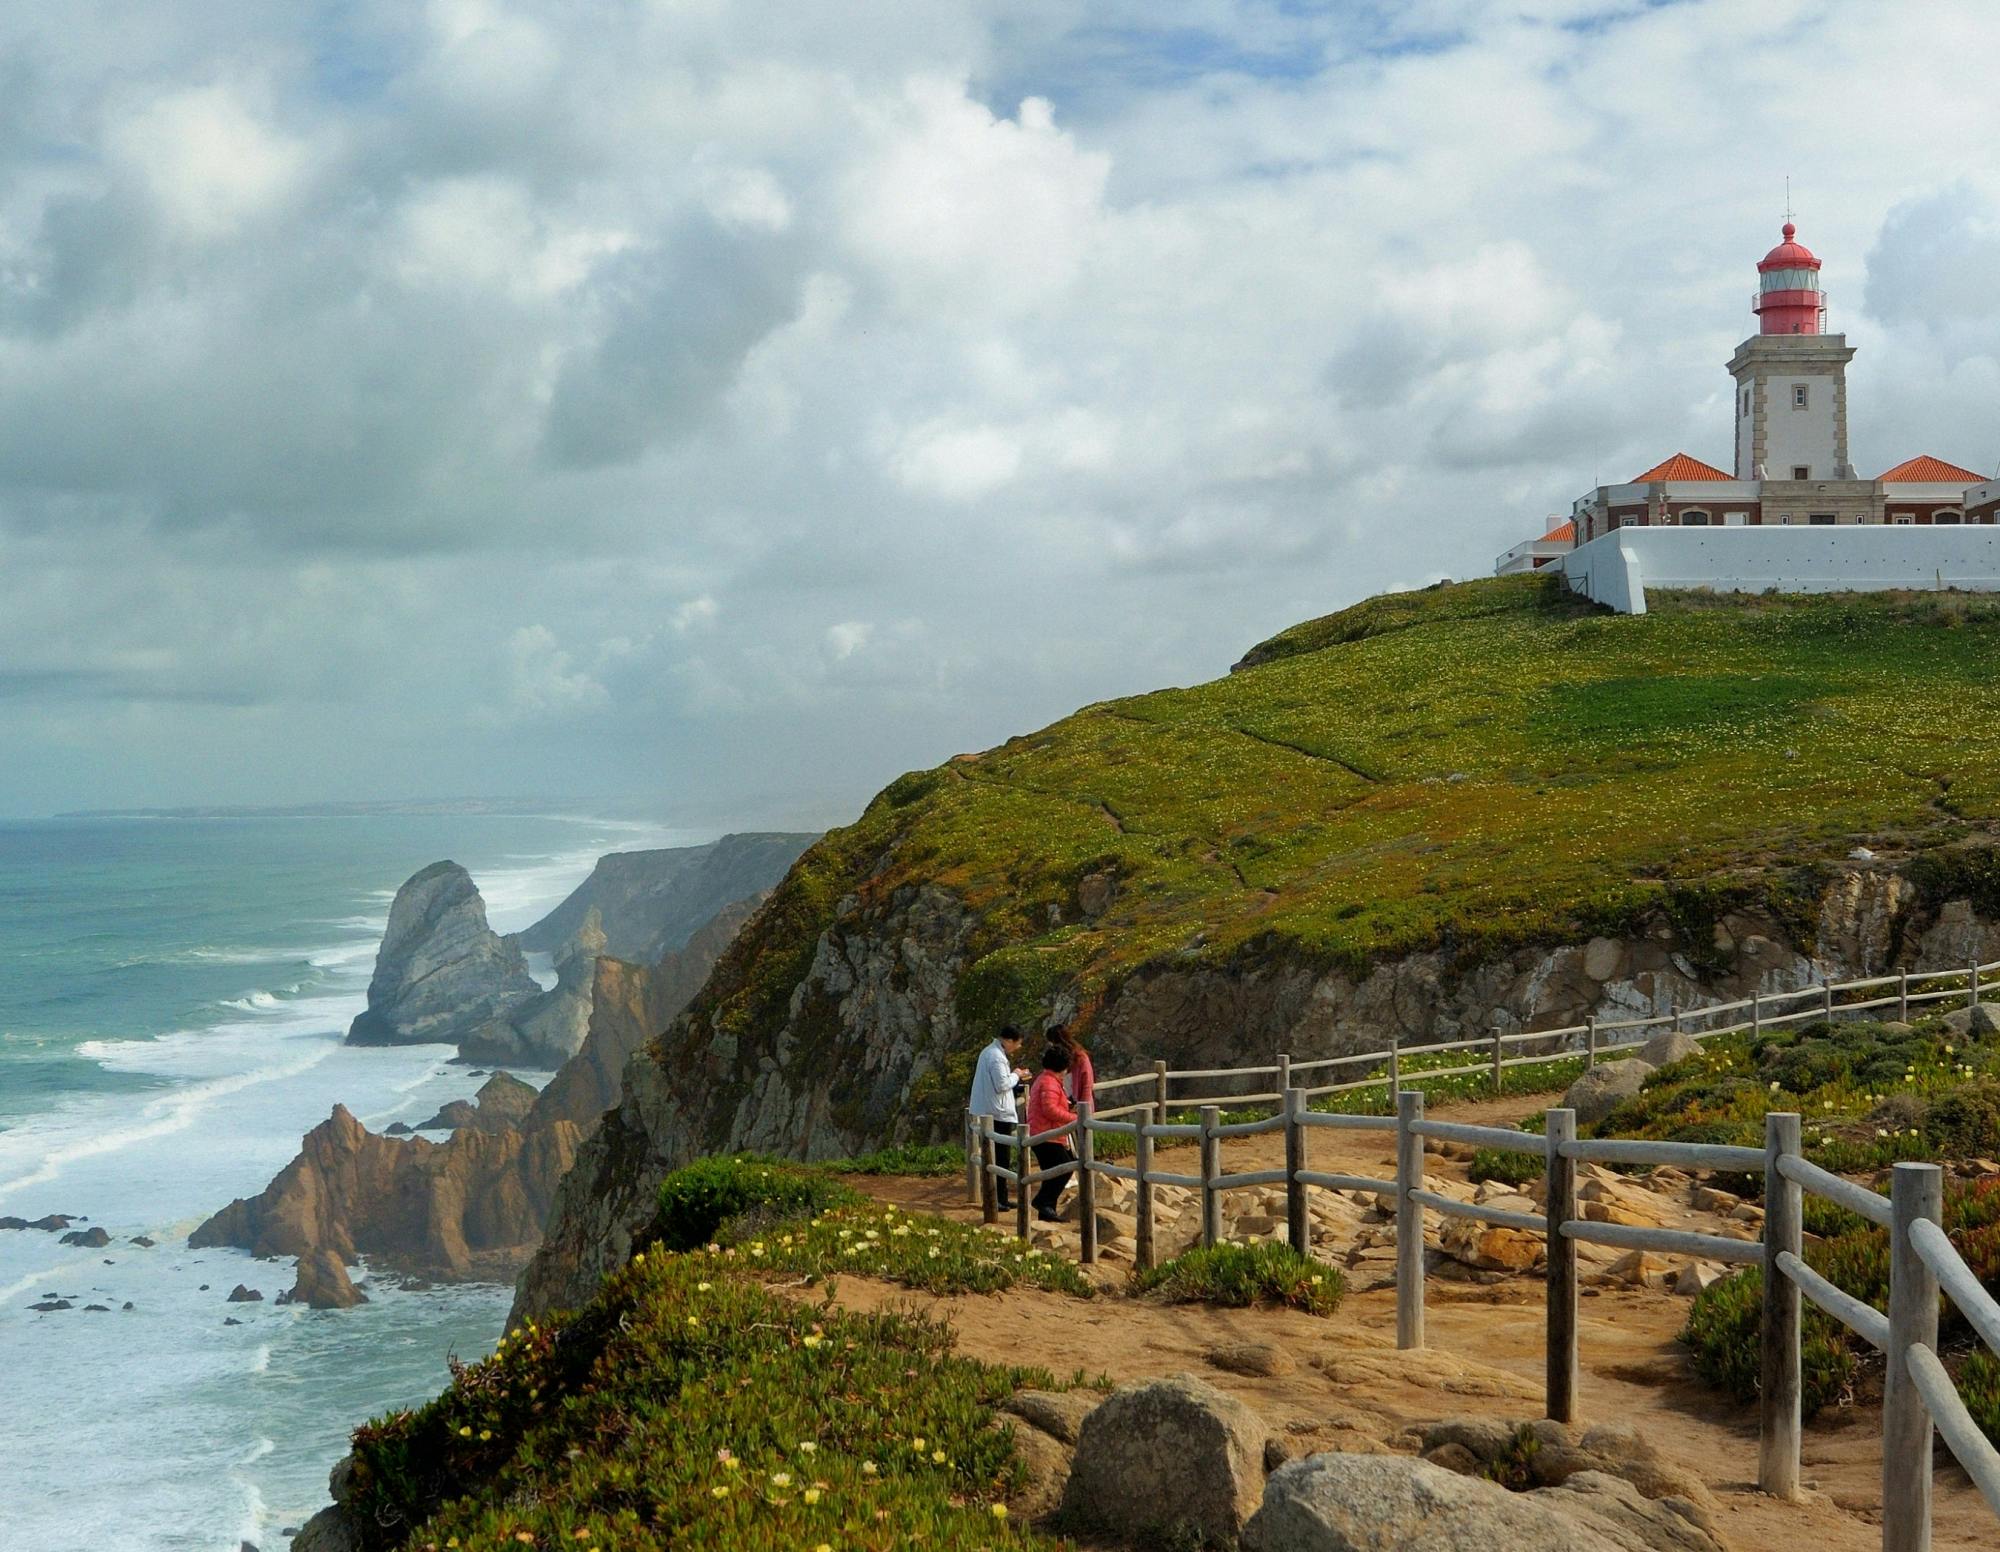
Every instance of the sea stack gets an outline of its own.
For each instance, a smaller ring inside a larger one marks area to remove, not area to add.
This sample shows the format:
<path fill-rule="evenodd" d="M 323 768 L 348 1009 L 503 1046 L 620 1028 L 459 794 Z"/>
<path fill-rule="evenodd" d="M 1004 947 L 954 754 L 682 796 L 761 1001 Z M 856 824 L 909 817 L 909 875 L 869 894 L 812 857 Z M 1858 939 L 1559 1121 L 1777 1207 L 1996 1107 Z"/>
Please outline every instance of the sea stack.
<path fill-rule="evenodd" d="M 489 928 L 483 901 L 467 870 L 455 862 L 441 860 L 413 875 L 396 893 L 368 992 L 368 1008 L 352 1022 L 347 1039 L 357 1045 L 456 1043 L 462 1035 L 505 1014 L 540 992 L 518 947 Z"/>

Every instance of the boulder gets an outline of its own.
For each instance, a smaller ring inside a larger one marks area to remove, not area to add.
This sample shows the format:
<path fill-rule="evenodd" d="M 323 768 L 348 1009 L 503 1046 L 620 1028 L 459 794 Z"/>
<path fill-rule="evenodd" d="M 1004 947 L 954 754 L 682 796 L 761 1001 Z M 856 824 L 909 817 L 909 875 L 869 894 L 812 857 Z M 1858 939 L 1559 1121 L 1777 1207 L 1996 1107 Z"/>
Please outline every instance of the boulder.
<path fill-rule="evenodd" d="M 1531 1270 L 1544 1259 L 1543 1240 L 1535 1234 L 1458 1217 L 1444 1219 L 1439 1231 L 1438 1242 L 1440 1250 L 1465 1265 L 1484 1270 L 1523 1272 Z"/>
<path fill-rule="evenodd" d="M 1247 1406 L 1191 1375 L 1179 1375 L 1121 1387 L 1095 1408 L 1083 1422 L 1061 1506 L 1061 1523 L 1078 1531 L 1138 1542 L 1182 1540 L 1202 1544 L 1234 1545 L 1257 1506 L 1264 1486 L 1265 1425 Z"/>
<path fill-rule="evenodd" d="M 1427 1461 L 1385 1455 L 1323 1454 L 1283 1467 L 1271 1476 L 1260 1508 L 1246 1528 L 1242 1543 L 1249 1552 L 1520 1552 L 1721 1552 L 1715 1537 L 1669 1504 L 1649 1501 L 1628 1483 L 1600 1474 L 1582 1473 L 1564 1487 L 1521 1494 Z"/>
<path fill-rule="evenodd" d="M 129 1242 L 140 1248 L 150 1249 L 156 1247 L 156 1241 L 144 1234 L 131 1237 Z"/>
<path fill-rule="evenodd" d="M 0 1230 L 24 1230 L 29 1227 L 28 1220 L 15 1216 L 0 1216 Z"/>
<path fill-rule="evenodd" d="M 101 1227 L 94 1227 L 88 1230 L 71 1231 L 61 1236 L 60 1243 L 85 1248 L 102 1248 L 110 1244 L 110 1238 L 106 1230 Z"/>
<path fill-rule="evenodd" d="M 1084 1420 L 1103 1398 L 1097 1392 L 1079 1389 L 1067 1391 L 1025 1390 L 1018 1392 L 1000 1404 L 1000 1410 L 1018 1417 L 1035 1429 L 1067 1445 L 1076 1444 Z"/>
<path fill-rule="evenodd" d="M 388 1136 L 409 1136 L 413 1134 L 414 1130 L 408 1123 L 397 1121 L 385 1128 L 383 1135 Z"/>
<path fill-rule="evenodd" d="M 73 1303 L 67 1300 L 58 1298 L 49 1298 L 30 1304 L 29 1309 L 39 1312 L 49 1312 L 69 1310 L 74 1308 Z"/>
<path fill-rule="evenodd" d="M 1256 1341 L 1241 1341 L 1213 1347 L 1203 1353 L 1204 1361 L 1216 1368 L 1241 1375 L 1260 1377 L 1279 1377 L 1296 1372 L 1297 1364 L 1291 1356 L 1275 1344 Z"/>
<path fill-rule="evenodd" d="M 363 1552 L 364 1541 L 339 1507 L 330 1506 L 321 1510 L 306 1521 L 292 1541 L 291 1552 Z"/>
<path fill-rule="evenodd" d="M 1060 1507 L 1070 1471 L 1071 1447 L 1014 1415 L 995 1420 L 1011 1435 L 1017 1462 L 1023 1467 L 1020 1485 L 1007 1497 L 1009 1511 L 1029 1521 L 1046 1520 Z"/>
<path fill-rule="evenodd" d="M 1666 1030 L 1652 1036 L 1640 1049 L 1637 1058 L 1655 1070 L 1700 1053 L 1702 1047 L 1692 1036 L 1676 1030 Z"/>
<path fill-rule="evenodd" d="M 1591 939 L 1584 951 L 1583 964 L 1584 973 L 1593 981 L 1601 983 L 1615 979 L 1624 967 L 1625 957 L 1624 945 L 1613 939 L 1598 937 Z"/>
<path fill-rule="evenodd" d="M 435 863 L 407 879 L 395 896 L 367 995 L 367 1007 L 349 1026 L 348 1043 L 360 1045 L 456 1043 L 462 1035 L 542 994 L 542 988 L 531 977 L 519 947 L 490 930 L 483 901 L 468 872 L 456 862 Z"/>
<path fill-rule="evenodd" d="M 226 1301 L 234 1303 L 255 1302 L 261 1302 L 264 1297 L 261 1291 L 250 1288 L 242 1284 L 237 1284 L 226 1297 Z"/>
<path fill-rule="evenodd" d="M 339 1255 L 330 1249 L 322 1247 L 309 1252 L 299 1259 L 297 1278 L 293 1288 L 279 1295 L 277 1302 L 281 1304 L 304 1304 L 313 1309 L 341 1309 L 367 1302 L 367 1296 L 355 1288 Z"/>
<path fill-rule="evenodd" d="M 1603 1120 L 1620 1102 L 1637 1094 L 1646 1078 L 1655 1069 L 1648 1063 L 1636 1057 L 1600 1063 L 1579 1076 L 1564 1094 L 1561 1106 L 1575 1110 L 1578 1126 L 1589 1126 Z"/>
<path fill-rule="evenodd" d="M 1996 1013 L 1994 1004 L 1982 1002 L 1972 1007 L 1967 1023 L 1968 1031 L 1975 1035 L 1989 1035 L 2000 1031 L 2000 1013 Z"/>
<path fill-rule="evenodd" d="M 26 1224 L 25 1227 L 48 1232 L 66 1231 L 74 1220 L 70 1214 L 50 1214 Z"/>

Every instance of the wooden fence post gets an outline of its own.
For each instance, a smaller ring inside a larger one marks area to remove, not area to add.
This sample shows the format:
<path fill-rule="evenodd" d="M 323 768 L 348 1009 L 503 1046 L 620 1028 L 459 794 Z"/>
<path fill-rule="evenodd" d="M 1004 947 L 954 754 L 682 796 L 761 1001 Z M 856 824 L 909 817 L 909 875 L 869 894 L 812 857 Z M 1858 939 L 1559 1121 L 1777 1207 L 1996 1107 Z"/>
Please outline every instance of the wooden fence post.
<path fill-rule="evenodd" d="M 1083 1264 L 1094 1264 L 1097 1259 L 1097 1235 L 1094 1175 L 1094 1135 L 1091 1128 L 1094 1111 L 1093 1101 L 1085 1099 L 1077 1101 L 1076 1145 L 1078 1192 L 1077 1196 L 1080 1242 L 1080 1259 Z"/>
<path fill-rule="evenodd" d="M 1400 1032 L 1392 1032 L 1390 1037 L 1388 1071 L 1388 1098 L 1392 1112 L 1395 1104 L 1395 1096 L 1400 1090 Z"/>
<path fill-rule="evenodd" d="M 1827 1022 L 1831 1023 L 1834 1015 L 1834 997 L 1832 983 L 1827 979 L 1823 977 L 1822 982 L 1822 1008 L 1823 1016 Z"/>
<path fill-rule="evenodd" d="M 1200 1155 L 1202 1244 L 1213 1247 L 1221 1240 L 1221 1191 L 1214 1183 L 1220 1173 L 1220 1139 L 1213 1134 L 1220 1123 L 1220 1107 L 1206 1106 L 1200 1110 Z"/>
<path fill-rule="evenodd" d="M 1027 1121 L 1017 1118 L 1014 1124 L 1014 1168 L 1017 1176 L 1015 1198 L 1016 1232 L 1018 1238 L 1026 1242 L 1030 1235 L 1030 1212 L 1028 1176 L 1031 1172 L 1030 1163 L 1031 1156 L 1027 1141 L 1029 1135 Z"/>
<path fill-rule="evenodd" d="M 1907 1023 L 1909 1019 L 1910 972 L 1906 968 L 1900 971 L 1898 998 L 1898 1021 Z"/>
<path fill-rule="evenodd" d="M 1754 1038 L 1761 1034 L 1763 993 L 1759 990 L 1753 994 L 1752 1009 L 1751 1032 Z"/>
<path fill-rule="evenodd" d="M 1135 1216 L 1134 1267 L 1142 1271 L 1151 1269 L 1155 1263 L 1154 1209 L 1153 1189 L 1150 1180 L 1152 1157 L 1152 1139 L 1145 1130 L 1147 1123 L 1141 1118 L 1135 1139 L 1134 1169 L 1137 1176 L 1135 1183 Z"/>
<path fill-rule="evenodd" d="M 1277 1072 L 1277 1081 L 1275 1086 L 1282 1104 L 1284 1096 L 1291 1086 L 1290 1069 L 1292 1059 L 1289 1053 L 1280 1053 L 1276 1058 Z"/>
<path fill-rule="evenodd" d="M 1561 1423 L 1574 1422 L 1578 1379 L 1578 1343 L 1577 1242 L 1562 1232 L 1563 1225 L 1576 1217 L 1576 1163 L 1560 1150 L 1576 1138 L 1574 1109 L 1554 1108 L 1545 1113 L 1545 1212 L 1547 1223 L 1547 1314 L 1546 1401 L 1548 1418 Z"/>
<path fill-rule="evenodd" d="M 1287 1206 L 1287 1236 L 1292 1249 L 1304 1256 L 1310 1252 L 1311 1244 L 1308 1208 L 1308 1186 L 1298 1177 L 1308 1166 L 1307 1129 L 1301 1118 L 1305 1111 L 1305 1096 L 1299 1088 L 1287 1087 L 1284 1093 L 1284 1130 Z"/>
<path fill-rule="evenodd" d="M 1168 1067 L 1165 1060 L 1154 1062 L 1155 1111 L 1154 1120 L 1156 1124 L 1167 1125 L 1169 1084 Z"/>
<path fill-rule="evenodd" d="M 1502 1029 L 1496 1024 L 1492 1033 L 1491 1075 L 1494 1097 L 1499 1097 L 1503 1090 L 1503 1064 L 1504 1048 L 1502 1042 Z"/>
<path fill-rule="evenodd" d="M 1969 1007 L 1979 1005 L 1981 990 L 1979 976 L 1979 966 L 1976 961 L 1969 967 Z"/>
<path fill-rule="evenodd" d="M 1802 1122 L 1798 1113 L 1777 1112 L 1765 1115 L 1765 1201 L 1758 1486 L 1768 1495 L 1792 1501 L 1800 1493 L 1802 1292 L 1777 1266 L 1780 1253 L 1803 1256 L 1801 1186 L 1781 1174 L 1780 1159 L 1802 1151 Z"/>
<path fill-rule="evenodd" d="M 1590 1014 L 1586 1021 L 1586 1070 L 1593 1069 L 1597 1062 L 1599 1043 L 1598 1021 L 1596 1014 Z"/>
<path fill-rule="evenodd" d="M 963 1138 L 966 1155 L 966 1182 L 968 1202 L 974 1206 L 980 1205 L 982 1198 L 981 1175 L 977 1117 L 969 1108 L 965 1116 Z"/>
<path fill-rule="evenodd" d="M 1421 1348 L 1424 1344 L 1424 1210 L 1411 1193 L 1423 1187 L 1423 1139 L 1410 1128 L 1424 1117 L 1424 1096 L 1422 1090 L 1404 1090 L 1397 1093 L 1397 1264 L 1397 1345 L 1399 1349 Z"/>
<path fill-rule="evenodd" d="M 979 1142 L 981 1169 L 981 1201 L 983 1223 L 992 1224 L 998 1222 L 997 1188 L 999 1183 L 993 1172 L 997 1161 L 993 1118 L 982 1114 L 979 1118 Z"/>
<path fill-rule="evenodd" d="M 1906 1354 L 1914 1344 L 1936 1349 L 1940 1293 L 1935 1275 L 1916 1252 L 1910 1238 L 1910 1227 L 1918 1218 L 1940 1219 L 1942 1204 L 1942 1171 L 1936 1164 L 1895 1163 L 1892 1174 L 1891 1286 L 1889 1300 L 1890 1347 L 1886 1355 L 1886 1381 L 1883 1408 L 1883 1552 L 1928 1552 L 1931 1543 L 1933 1426 L 1924 1402 L 1911 1377 Z"/>

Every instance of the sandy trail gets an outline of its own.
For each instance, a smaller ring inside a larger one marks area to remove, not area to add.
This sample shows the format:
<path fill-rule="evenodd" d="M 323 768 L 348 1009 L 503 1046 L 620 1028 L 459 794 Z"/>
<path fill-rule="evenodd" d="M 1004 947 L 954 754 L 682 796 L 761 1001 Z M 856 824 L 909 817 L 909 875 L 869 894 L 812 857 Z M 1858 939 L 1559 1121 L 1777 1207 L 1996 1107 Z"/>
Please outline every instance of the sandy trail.
<path fill-rule="evenodd" d="M 1431 1279 L 1427 1285 L 1427 1350 L 1395 1352 L 1393 1290 L 1350 1295 L 1336 1316 L 1324 1321 L 1290 1311 L 1167 1307 L 1124 1296 L 1122 1264 L 1106 1270 L 1106 1296 L 1089 1302 L 1021 1289 L 1002 1295 L 939 1298 L 862 1278 L 841 1277 L 838 1302 L 858 1309 L 921 1308 L 951 1322 L 966 1354 L 988 1361 L 1038 1364 L 1064 1376 L 1078 1369 L 1123 1380 L 1193 1372 L 1253 1405 L 1277 1433 L 1296 1435 L 1308 1449 L 1379 1447 L 1409 1424 L 1465 1413 L 1523 1420 L 1541 1415 L 1544 1354 L 1543 1284 L 1532 1275 L 1485 1287 Z M 1880 1546 L 1880 1413 L 1872 1403 L 1831 1409 L 1806 1426 L 1803 1456 L 1809 1501 L 1786 1505 L 1756 1492 L 1757 1418 L 1694 1380 L 1676 1338 L 1689 1304 L 1676 1295 L 1622 1287 L 1590 1291 L 1580 1302 L 1582 1373 L 1578 1422 L 1633 1424 L 1665 1453 L 1704 1479 L 1718 1498 L 1720 1530 L 1737 1549 L 1811 1545 L 1815 1552 L 1872 1552 Z M 1941 1552 L 2000 1547 L 2000 1525 L 1939 1443 L 1934 1545 Z M 1378 1176 L 1393 1174 L 1393 1143 L 1387 1135 L 1323 1130 L 1312 1135 L 1313 1167 Z M 978 1220 L 964 1200 L 963 1180 L 887 1177 L 856 1182 L 882 1200 L 964 1221 Z M 1246 1377 L 1216 1370 L 1202 1360 L 1207 1349 L 1249 1339 L 1274 1343 L 1294 1356 L 1297 1372 L 1279 1377 Z M 1440 1109 L 1453 1120 L 1490 1123 L 1515 1120 L 1535 1107 L 1535 1099 L 1516 1096 Z M 1282 1161 L 1279 1138 L 1232 1139 L 1226 1167 L 1232 1171 Z M 1193 1170 L 1187 1150 L 1161 1151 L 1161 1169 Z M 1432 1156 L 1426 1169 L 1463 1176 L 1463 1166 Z"/>

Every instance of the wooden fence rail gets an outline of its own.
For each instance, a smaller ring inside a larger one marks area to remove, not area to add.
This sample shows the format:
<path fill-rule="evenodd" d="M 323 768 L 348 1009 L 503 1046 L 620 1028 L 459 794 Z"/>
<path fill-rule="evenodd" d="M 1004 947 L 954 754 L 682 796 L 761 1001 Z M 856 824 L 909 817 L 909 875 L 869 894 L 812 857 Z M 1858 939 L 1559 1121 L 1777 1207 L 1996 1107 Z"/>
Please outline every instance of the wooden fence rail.
<path fill-rule="evenodd" d="M 1587 1061 L 1617 1053 L 1604 1032 L 1684 1025 L 1686 1015 L 1669 1015 L 1371 1053 L 1247 1068 L 1174 1072 L 1166 1067 L 1097 1084 L 1098 1095 L 1143 1084 L 1149 1097 L 1106 1113 L 1083 1101 L 1073 1123 L 1031 1136 L 1022 1122 L 966 1115 L 967 1190 L 988 1223 L 998 1223 L 998 1184 L 1014 1186 L 1015 1233 L 1030 1236 L 1030 1188 L 1074 1175 L 1079 1185 L 1080 1258 L 1098 1260 L 1097 1180 L 1126 1180 L 1135 1190 L 1134 1261 L 1143 1270 L 1156 1264 L 1155 1188 L 1174 1185 L 1198 1192 L 1203 1245 L 1218 1243 L 1224 1191 L 1268 1184 L 1286 1187 L 1286 1239 L 1303 1255 L 1311 1252 L 1311 1190 L 1369 1191 L 1395 1204 L 1397 1346 L 1423 1347 L 1425 1214 L 1465 1217 L 1546 1237 L 1546 1412 L 1560 1422 L 1575 1420 L 1578 1371 L 1578 1241 L 1762 1267 L 1759 1484 L 1773 1495 L 1794 1499 L 1800 1490 L 1802 1306 L 1808 1300 L 1884 1353 L 1887 1369 L 1883 1414 L 1883 1552 L 1929 1552 L 1933 1436 L 1941 1436 L 1996 1515 L 2000 1515 L 2000 1453 L 1976 1426 L 1936 1352 L 1940 1297 L 1949 1297 L 1990 1351 L 2000 1356 L 2000 1307 L 1953 1248 L 1942 1226 L 1942 1171 L 1934 1164 L 1898 1163 L 1887 1200 L 1806 1160 L 1799 1115 L 1772 1113 L 1762 1149 L 1633 1139 L 1579 1139 L 1571 1109 L 1546 1110 L 1543 1133 L 1425 1120 L 1422 1090 L 1392 1086 L 1393 1116 L 1314 1112 L 1309 1102 L 1330 1089 L 1298 1083 L 1302 1074 L 1368 1061 L 1387 1069 L 1363 1083 L 1396 1082 L 1411 1055 L 1490 1046 L 1497 1090 L 1504 1043 L 1583 1036 Z M 1578 1212 L 1576 1165 L 1582 1163 L 1669 1164 L 1699 1170 L 1764 1174 L 1765 1226 L 1760 1240 L 1586 1221 Z M 1776 994 L 1695 1012 L 1695 1017 L 1749 1010 L 1751 1019 L 1691 1034 L 1694 1039 L 1872 1007 L 1978 999 L 1998 963 L 1918 976 L 1905 974 Z M 1807 1266 L 1803 1258 L 1803 1197 L 1806 1191 L 1860 1214 L 1890 1231 L 1890 1295 L 1887 1315 L 1848 1295 Z M 1533 1214 L 1467 1202 L 1427 1190 L 1422 1174 L 1426 1138 L 1543 1157 L 1545 1213 Z M 1203 1097 L 1195 1122 L 1168 1122 L 1173 1081 L 1261 1077 L 1285 1076 L 1274 1117 L 1224 1124 L 1219 1106 L 1267 1096 Z M 1392 1181 L 1310 1168 L 1310 1135 L 1324 1128 L 1392 1133 L 1396 1163 Z M 1234 1139 L 1279 1133 L 1284 1141 L 1284 1167 L 1226 1172 L 1222 1145 Z M 1153 1162 L 1157 1142 L 1195 1144 L 1198 1173 L 1163 1172 Z M 1098 1137 L 1132 1138 L 1130 1166 L 1099 1158 Z M 1061 1141 L 1073 1157 L 1045 1168 L 1033 1167 L 1032 1147 Z M 1892 997 L 1840 1004 L 1837 994 L 1894 986 Z M 1808 996 L 1814 1004 L 1803 1011 L 1771 1012 L 1772 1004 Z M 1579 1054 L 1565 1050 L 1521 1059 L 1541 1063 Z M 1110 1120 L 1109 1114 L 1149 1115 L 1152 1119 Z"/>

